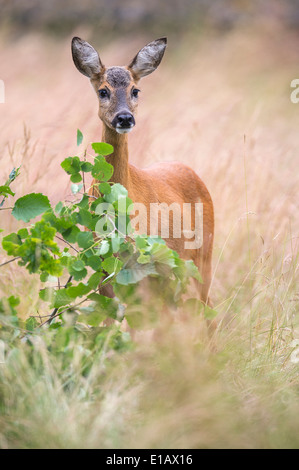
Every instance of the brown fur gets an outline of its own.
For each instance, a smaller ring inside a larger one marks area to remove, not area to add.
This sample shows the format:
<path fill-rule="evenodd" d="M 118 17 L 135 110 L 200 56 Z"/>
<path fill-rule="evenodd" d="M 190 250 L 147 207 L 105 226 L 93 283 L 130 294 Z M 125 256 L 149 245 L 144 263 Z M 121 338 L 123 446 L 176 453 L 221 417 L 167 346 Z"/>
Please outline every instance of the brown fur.
<path fill-rule="evenodd" d="M 160 163 L 146 169 L 139 169 L 128 162 L 128 138 L 126 134 L 122 135 L 111 129 L 104 123 L 103 128 L 102 141 L 109 143 L 114 147 L 114 153 L 107 157 L 107 161 L 114 166 L 113 181 L 121 184 L 127 188 L 129 196 L 133 202 L 143 203 L 147 208 L 148 215 L 150 203 L 159 203 L 164 202 L 168 204 L 175 202 L 180 204 L 203 202 L 203 244 L 201 248 L 196 250 L 184 250 L 185 238 L 171 238 L 173 224 L 172 218 L 170 218 L 170 237 L 166 239 L 167 245 L 185 259 L 192 259 L 198 268 L 204 281 L 203 285 L 199 286 L 201 300 L 205 303 L 212 304 L 209 300 L 209 290 L 211 281 L 212 257 L 214 226 L 214 216 L 212 199 L 205 185 L 192 169 L 178 162 Z M 91 194 L 95 193 L 95 187 L 91 187 Z M 149 232 L 149 215 L 147 220 Z M 98 182 L 93 180 L 92 185 Z"/>
<path fill-rule="evenodd" d="M 129 163 L 127 135 L 118 133 L 114 127 L 113 120 L 120 113 L 126 112 L 134 116 L 139 100 L 133 95 L 132 90 L 137 87 L 139 80 L 156 69 L 163 57 L 167 42 L 166 38 L 161 38 L 150 43 L 140 50 L 128 67 L 111 67 L 106 69 L 102 63 L 96 51 L 87 43 L 79 38 L 74 38 L 72 44 L 72 51 L 75 64 L 79 71 L 89 77 L 96 93 L 105 88 L 109 93 L 109 98 L 99 98 L 99 116 L 103 123 L 102 141 L 111 144 L 114 148 L 113 154 L 107 157 L 107 161 L 113 165 L 114 169 L 113 181 L 121 184 L 127 188 L 129 196 L 134 203 L 143 203 L 147 209 L 147 230 L 149 234 L 150 222 L 149 211 L 151 203 L 165 203 L 169 205 L 175 202 L 181 206 L 185 203 L 195 204 L 199 202 L 203 203 L 203 243 L 200 249 L 184 249 L 185 238 L 173 238 L 173 221 L 171 215 L 169 222 L 169 238 L 165 239 L 169 247 L 177 252 L 183 259 L 192 259 L 202 275 L 204 283 L 199 286 L 200 299 L 206 304 L 211 304 L 209 297 L 209 292 L 211 281 L 212 256 L 214 229 L 214 217 L 212 200 L 205 185 L 192 169 L 178 162 L 166 163 L 160 163 L 146 169 L 139 169 Z M 90 194 L 96 195 L 97 189 L 93 180 Z M 195 224 L 193 210 L 192 229 Z"/>

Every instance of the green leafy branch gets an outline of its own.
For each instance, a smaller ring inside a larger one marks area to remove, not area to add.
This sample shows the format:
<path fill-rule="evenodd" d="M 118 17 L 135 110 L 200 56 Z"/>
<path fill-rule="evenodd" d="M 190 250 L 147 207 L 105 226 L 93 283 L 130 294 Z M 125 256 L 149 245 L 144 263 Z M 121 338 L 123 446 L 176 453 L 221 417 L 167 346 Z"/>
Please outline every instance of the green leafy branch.
<path fill-rule="evenodd" d="M 18 169 L 13 168 L 8 178 L 4 184 L 5 185 L 0 185 L 0 197 L 4 196 L 3 197 L 2 201 L 0 203 L 0 207 L 1 209 L 4 204 L 5 200 L 10 194 L 10 196 L 14 196 L 16 194 L 11 190 L 10 185 L 19 175 L 20 171 L 20 167 L 16 168 Z"/>
<path fill-rule="evenodd" d="M 126 313 L 130 311 L 130 303 L 140 305 L 138 298 L 139 283 L 146 279 L 151 280 L 156 295 L 156 283 L 158 279 L 166 302 L 175 305 L 179 305 L 192 277 L 201 283 L 201 277 L 193 262 L 180 259 L 177 253 L 168 248 L 162 239 L 122 232 L 123 221 L 130 228 L 130 219 L 127 210 L 131 203 L 126 188 L 119 184 L 112 184 L 113 168 L 104 158 L 113 152 L 113 147 L 105 143 L 93 143 L 92 148 L 95 154 L 92 162 L 87 160 L 85 151 L 82 160 L 79 156 L 67 157 L 61 164 L 62 168 L 70 177 L 73 201 L 61 201 L 53 208 L 47 196 L 40 193 L 30 193 L 16 200 L 11 213 L 18 220 L 27 224 L 40 215 L 39 221 L 3 237 L 2 247 L 12 259 L 3 263 L 0 267 L 15 260 L 31 274 L 38 273 L 43 284 L 55 280 L 58 287 L 45 286 L 40 292 L 40 298 L 50 306 L 52 312 L 41 317 L 48 319 L 38 322 L 33 316 L 29 327 L 45 325 L 45 323 L 63 325 L 65 314 L 72 314 L 79 324 L 84 324 L 89 328 L 97 328 L 109 317 L 121 321 Z M 97 195 L 92 197 L 85 191 L 85 176 L 89 172 L 97 181 Z M 126 319 L 134 326 L 141 323 L 137 318 L 142 315 L 141 309 Z M 108 283 L 116 295 L 113 299 L 104 295 L 102 290 Z M 10 177 L 3 187 L 7 188 L 19 173 L 19 167 Z M 77 144 L 81 145 L 84 137 L 79 129 L 77 135 Z M 2 195 L 15 195 L 4 189 Z M 102 231 L 97 230 L 100 224 Z"/>

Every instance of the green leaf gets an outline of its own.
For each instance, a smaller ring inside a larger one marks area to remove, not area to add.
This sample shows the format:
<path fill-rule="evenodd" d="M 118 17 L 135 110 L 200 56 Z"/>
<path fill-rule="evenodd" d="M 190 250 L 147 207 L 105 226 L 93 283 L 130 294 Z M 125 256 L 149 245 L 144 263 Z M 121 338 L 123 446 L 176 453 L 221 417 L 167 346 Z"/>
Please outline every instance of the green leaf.
<path fill-rule="evenodd" d="M 38 324 L 37 320 L 33 317 L 29 317 L 26 321 L 25 326 L 26 330 L 31 331 L 33 331 L 36 327 Z"/>
<path fill-rule="evenodd" d="M 87 209 L 89 208 L 89 199 L 87 195 L 85 193 L 79 203 L 77 203 L 77 207 Z"/>
<path fill-rule="evenodd" d="M 77 130 L 77 146 L 80 146 L 83 140 L 83 136 L 82 132 L 78 129 Z"/>
<path fill-rule="evenodd" d="M 87 276 L 87 272 L 86 268 L 83 269 L 79 271 L 74 269 L 73 268 L 71 264 L 68 268 L 69 274 L 73 276 L 74 280 L 79 281 L 86 277 Z"/>
<path fill-rule="evenodd" d="M 74 173 L 76 174 L 72 174 L 70 178 L 71 182 L 74 183 L 80 183 L 78 182 L 82 181 L 82 175 L 81 177 L 80 173 Z"/>
<path fill-rule="evenodd" d="M 91 267 L 94 271 L 97 271 L 101 269 L 101 267 L 102 261 L 100 257 L 95 255 L 93 255 L 87 259 L 86 264 Z"/>
<path fill-rule="evenodd" d="M 201 283 L 203 283 L 203 281 L 200 273 L 198 269 L 192 260 L 187 260 L 186 262 L 185 260 L 186 272 L 187 277 L 192 277 L 194 278 Z"/>
<path fill-rule="evenodd" d="M 103 156 L 98 156 L 95 158 L 95 162 L 92 170 L 91 173 L 94 178 L 100 181 L 109 181 L 113 174 L 113 166 L 107 162 Z"/>
<path fill-rule="evenodd" d="M 117 275 L 116 278 L 117 283 L 124 285 L 130 284 L 134 284 L 140 281 L 144 278 L 148 276 L 148 275 L 157 274 L 154 265 L 150 264 L 143 264 L 135 263 L 135 265 L 129 268 L 122 269 Z"/>
<path fill-rule="evenodd" d="M 85 268 L 85 265 L 83 261 L 79 259 L 77 260 L 73 263 L 72 264 L 72 268 L 76 271 L 80 271 Z"/>
<path fill-rule="evenodd" d="M 209 320 L 213 320 L 218 314 L 218 312 L 207 305 L 205 305 L 204 308 L 204 315 L 205 319 Z"/>
<path fill-rule="evenodd" d="M 91 291 L 91 287 L 80 282 L 79 284 L 75 286 L 71 286 L 65 289 L 68 296 L 72 298 L 81 297 Z"/>
<path fill-rule="evenodd" d="M 128 192 L 126 188 L 120 184 L 119 183 L 115 183 L 111 188 L 111 189 L 110 193 L 105 195 L 105 201 L 112 203 L 116 202 L 119 198 L 128 196 Z"/>
<path fill-rule="evenodd" d="M 108 241 L 107 240 L 103 240 L 100 245 L 98 252 L 100 255 L 104 255 L 108 253 L 110 249 L 110 245 Z"/>
<path fill-rule="evenodd" d="M 71 190 L 74 195 L 76 194 L 82 189 L 83 185 L 83 184 L 78 185 L 76 184 L 72 184 L 71 186 Z"/>
<path fill-rule="evenodd" d="M 81 162 L 81 171 L 86 172 L 91 172 L 93 168 L 93 165 L 89 162 Z"/>
<path fill-rule="evenodd" d="M 55 212 L 58 214 L 60 214 L 63 208 L 64 207 L 62 202 L 60 200 L 60 203 L 59 201 L 55 207 Z"/>
<path fill-rule="evenodd" d="M 136 247 L 139 249 L 144 249 L 148 247 L 147 238 L 138 235 L 135 240 Z"/>
<path fill-rule="evenodd" d="M 94 240 L 93 236 L 91 232 L 80 232 L 77 237 L 77 242 L 80 248 L 87 249 L 89 248 L 94 244 Z"/>
<path fill-rule="evenodd" d="M 57 308 L 70 304 L 73 300 L 73 297 L 69 296 L 66 291 L 66 289 L 62 289 L 55 291 L 54 300 L 52 306 L 52 307 Z"/>
<path fill-rule="evenodd" d="M 20 236 L 15 233 L 12 233 L 7 236 L 3 238 L 2 243 L 3 248 L 7 253 L 8 255 L 13 256 L 17 256 L 18 254 L 18 250 L 22 243 Z"/>
<path fill-rule="evenodd" d="M 163 244 L 158 243 L 154 243 L 151 248 L 150 252 L 154 261 L 158 263 L 164 264 L 170 267 L 170 268 L 174 268 L 176 266 L 174 257 L 173 252 L 170 248 Z"/>
<path fill-rule="evenodd" d="M 51 206 L 48 197 L 40 193 L 32 193 L 19 198 L 16 202 L 12 211 L 12 215 L 18 220 L 21 220 L 25 222 L 29 222 L 32 219 L 43 213 L 47 210 L 51 208 Z"/>
<path fill-rule="evenodd" d="M 90 205 L 90 210 L 94 212 L 97 210 L 98 205 L 104 202 L 105 202 L 103 198 L 101 197 L 98 198 L 93 200 L 93 201 Z"/>
<path fill-rule="evenodd" d="M 64 231 L 61 231 L 61 233 L 64 239 L 70 243 L 75 243 L 77 239 L 78 234 L 80 233 L 80 229 L 75 225 L 73 225 L 73 226 Z"/>
<path fill-rule="evenodd" d="M 103 274 L 99 272 L 94 272 L 96 273 L 92 274 L 88 280 L 88 284 L 93 290 L 97 288 L 99 284 L 103 277 Z"/>
<path fill-rule="evenodd" d="M 147 254 L 139 254 L 141 255 L 137 258 L 137 262 L 141 264 L 146 264 L 150 262 L 151 260 L 151 256 Z"/>
<path fill-rule="evenodd" d="M 100 323 L 102 323 L 107 317 L 106 312 L 102 311 L 102 308 L 99 312 L 95 303 L 93 303 L 87 308 L 82 308 L 78 310 L 82 313 L 80 313 L 77 319 L 78 322 L 83 323 L 89 326 L 94 327 L 98 327 Z"/>
<path fill-rule="evenodd" d="M 120 250 L 121 245 L 125 243 L 125 239 L 123 237 L 113 236 L 112 238 L 111 236 L 111 241 L 112 249 L 113 253 L 118 253 Z"/>
<path fill-rule="evenodd" d="M 39 295 L 39 297 L 43 300 L 47 302 L 52 302 L 54 298 L 55 293 L 54 288 L 50 287 L 46 287 L 46 288 L 40 290 Z"/>
<path fill-rule="evenodd" d="M 23 239 L 27 238 L 29 234 L 28 230 L 26 228 L 22 228 L 24 229 L 21 229 L 17 232 L 20 238 Z"/>
<path fill-rule="evenodd" d="M 9 304 L 12 308 L 18 306 L 20 303 L 20 298 L 12 295 L 13 296 L 11 296 L 7 299 L 9 303 Z"/>
<path fill-rule="evenodd" d="M 76 157 L 69 157 L 62 161 L 61 166 L 67 173 L 72 175 L 80 172 L 80 168 L 81 164 L 79 157 L 75 156 Z"/>
<path fill-rule="evenodd" d="M 49 277 L 48 273 L 44 272 L 40 275 L 40 278 L 41 282 L 47 282 Z"/>
<path fill-rule="evenodd" d="M 92 230 L 94 229 L 94 223 L 90 211 L 85 209 L 80 209 L 80 210 L 77 215 L 77 221 L 79 224 Z"/>
<path fill-rule="evenodd" d="M 8 185 L 1 185 L 0 188 L 0 195 L 3 196 L 11 195 L 14 196 L 15 194 L 10 188 Z"/>
<path fill-rule="evenodd" d="M 103 194 L 110 194 L 111 190 L 111 188 L 110 184 L 106 182 L 103 182 L 98 185 L 98 187 L 99 191 Z"/>
<path fill-rule="evenodd" d="M 104 320 L 109 316 L 115 319 L 117 314 L 118 307 L 118 303 L 114 299 L 106 297 L 99 294 L 93 293 L 88 295 L 88 299 L 93 302 L 87 307 L 79 309 L 81 313 L 79 316 L 77 321 L 96 327 Z"/>
<path fill-rule="evenodd" d="M 107 143 L 101 142 L 97 142 L 99 143 L 92 143 L 92 145 L 91 145 L 96 154 L 104 156 L 112 154 L 114 150 L 113 146 Z"/>
<path fill-rule="evenodd" d="M 116 319 L 116 315 L 118 307 L 117 303 L 114 298 L 110 298 L 99 294 L 93 293 L 88 295 L 89 299 L 96 303 L 96 310 L 97 312 L 101 312 L 105 314 L 105 316 L 109 316 Z"/>
<path fill-rule="evenodd" d="M 102 263 L 102 268 L 109 274 L 115 273 L 119 272 L 123 264 L 123 262 L 117 258 L 113 256 L 110 257 L 105 259 Z"/>

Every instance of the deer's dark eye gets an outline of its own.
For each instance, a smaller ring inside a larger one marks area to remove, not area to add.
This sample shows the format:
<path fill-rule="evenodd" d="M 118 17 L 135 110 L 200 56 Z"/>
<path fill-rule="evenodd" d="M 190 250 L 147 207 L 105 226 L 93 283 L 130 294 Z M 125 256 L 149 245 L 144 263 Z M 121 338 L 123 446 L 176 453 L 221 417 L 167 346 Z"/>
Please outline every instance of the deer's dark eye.
<path fill-rule="evenodd" d="M 136 98 L 137 98 L 140 91 L 139 89 L 135 88 L 132 90 L 132 96 Z"/>
<path fill-rule="evenodd" d="M 100 89 L 98 93 L 99 93 L 100 98 L 107 98 L 109 97 L 109 93 L 108 93 L 107 89 Z"/>

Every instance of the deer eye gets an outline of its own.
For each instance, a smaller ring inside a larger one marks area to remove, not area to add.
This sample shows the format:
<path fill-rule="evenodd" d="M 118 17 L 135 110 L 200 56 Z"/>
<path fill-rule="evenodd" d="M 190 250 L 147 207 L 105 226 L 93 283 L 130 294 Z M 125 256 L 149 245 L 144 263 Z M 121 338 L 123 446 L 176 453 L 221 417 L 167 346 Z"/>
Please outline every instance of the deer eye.
<path fill-rule="evenodd" d="M 98 91 L 100 98 L 107 98 L 109 97 L 109 93 L 108 93 L 107 89 L 101 89 Z"/>
<path fill-rule="evenodd" d="M 137 98 L 140 91 L 139 89 L 135 88 L 132 90 L 132 96 L 136 98 Z"/>

